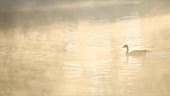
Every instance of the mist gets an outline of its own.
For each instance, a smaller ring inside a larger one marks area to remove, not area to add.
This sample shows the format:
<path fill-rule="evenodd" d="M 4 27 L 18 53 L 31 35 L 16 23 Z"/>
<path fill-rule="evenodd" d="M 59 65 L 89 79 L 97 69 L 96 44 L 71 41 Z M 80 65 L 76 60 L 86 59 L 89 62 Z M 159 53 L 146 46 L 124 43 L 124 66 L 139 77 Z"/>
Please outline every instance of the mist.
<path fill-rule="evenodd" d="M 170 14 L 170 0 L 0 0 L 0 96 L 170 96 L 170 44 L 170 24 L 169 20 Z"/>
<path fill-rule="evenodd" d="M 74 19 L 78 21 L 79 20 L 86 20 L 90 17 L 95 17 L 101 19 L 107 19 L 111 22 L 114 22 L 131 13 L 135 12 L 139 12 L 139 16 L 143 17 L 146 16 L 150 16 L 169 13 L 168 7 L 169 1 L 167 0 L 163 2 L 162 2 L 158 0 L 157 1 L 139 0 L 128 0 L 130 1 L 124 0 L 119 1 L 114 0 L 102 1 L 90 1 L 74 0 L 70 1 L 66 0 L 47 0 L 49 1 L 43 0 L 11 0 L 1 0 L 1 6 L 0 17 L 2 22 L 0 24 L 2 29 L 2 27 L 8 30 L 8 27 L 12 28 L 14 27 L 26 25 L 26 26 L 29 25 L 28 22 L 32 22 L 30 26 L 32 25 L 35 26 L 40 26 L 44 25 L 44 23 L 52 24 L 55 22 L 62 22 L 63 19 Z"/>

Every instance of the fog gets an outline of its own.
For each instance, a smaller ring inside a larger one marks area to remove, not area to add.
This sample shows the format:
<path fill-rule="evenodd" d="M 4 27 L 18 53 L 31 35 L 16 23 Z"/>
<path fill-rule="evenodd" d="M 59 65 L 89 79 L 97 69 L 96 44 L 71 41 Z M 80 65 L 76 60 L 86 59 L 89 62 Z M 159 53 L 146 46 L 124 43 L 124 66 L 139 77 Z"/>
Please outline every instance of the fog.
<path fill-rule="evenodd" d="M 63 21 L 57 19 L 73 19 L 77 20 L 81 19 L 82 20 L 86 20 L 90 17 L 96 17 L 100 19 L 107 19 L 112 22 L 113 21 L 121 20 L 122 17 L 132 13 L 139 12 L 140 17 L 141 16 L 150 16 L 162 14 L 165 14 L 169 12 L 169 1 L 167 0 L 163 2 L 158 1 L 144 0 L 139 1 L 135 0 L 128 0 L 130 1 L 124 0 L 120 0 L 122 1 L 116 0 L 109 0 L 104 2 L 102 1 L 91 1 L 73 0 L 73 2 L 66 0 L 67 1 L 55 0 L 47 0 L 49 1 L 41 0 L 11 0 L 2 0 L 1 3 L 1 20 L 2 22 L 0 24 L 2 28 L 3 25 L 3 28 L 8 29 L 5 27 L 13 27 L 26 25 L 27 26 L 31 22 L 33 26 L 40 26 L 47 23 L 52 25 L 55 21 L 58 22 Z"/>
<path fill-rule="evenodd" d="M 1 0 L 0 3 L 0 79 L 0 96 L 170 96 L 170 29 L 170 12 L 169 0 Z M 126 54 L 126 49 L 121 47 L 126 44 L 128 44 L 130 52 L 134 50 L 148 50 L 147 54 L 140 56 L 131 56 Z"/>

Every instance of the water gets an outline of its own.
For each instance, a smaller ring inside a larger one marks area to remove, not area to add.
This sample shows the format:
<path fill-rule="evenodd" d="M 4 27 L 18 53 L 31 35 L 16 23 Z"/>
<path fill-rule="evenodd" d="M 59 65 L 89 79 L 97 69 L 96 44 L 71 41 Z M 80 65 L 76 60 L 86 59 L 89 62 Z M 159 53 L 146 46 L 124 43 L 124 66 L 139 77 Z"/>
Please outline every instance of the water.
<path fill-rule="evenodd" d="M 69 11 L 65 9 L 58 15 L 58 11 L 47 11 L 39 12 L 42 16 L 39 17 L 38 13 L 30 11 L 22 12 L 15 12 L 13 22 L 12 24 L 6 23 L 4 18 L 12 18 L 4 15 L 8 13 L 3 13 L 4 23 L 0 35 L 0 95 L 3 96 L 170 96 L 170 27 L 169 29 L 170 22 L 168 22 L 170 14 L 166 13 L 145 16 L 141 15 L 139 9 L 134 9 L 141 4 L 137 1 L 133 6 L 128 4 L 122 5 L 117 4 L 111 7 L 109 2 L 108 7 L 109 11 L 104 10 L 107 9 L 102 5 L 101 12 L 96 15 L 92 12 L 98 12 L 99 6 L 89 9 L 79 9 L 81 10 L 74 9 Z M 121 48 L 124 44 L 128 44 L 130 47 L 130 51 L 137 49 L 146 49 L 151 51 L 145 56 L 139 56 L 141 57 L 131 56 L 127 57 L 125 54 L 125 49 Z M 120 13 L 115 11 L 115 8 L 119 9 Z M 127 10 L 124 14 L 122 10 Z M 145 15 L 147 14 L 150 12 L 145 12 Z M 102 3 L 98 2 L 99 5 Z M 79 12 L 82 14 L 77 14 Z M 50 15 L 43 15 L 48 14 Z"/>

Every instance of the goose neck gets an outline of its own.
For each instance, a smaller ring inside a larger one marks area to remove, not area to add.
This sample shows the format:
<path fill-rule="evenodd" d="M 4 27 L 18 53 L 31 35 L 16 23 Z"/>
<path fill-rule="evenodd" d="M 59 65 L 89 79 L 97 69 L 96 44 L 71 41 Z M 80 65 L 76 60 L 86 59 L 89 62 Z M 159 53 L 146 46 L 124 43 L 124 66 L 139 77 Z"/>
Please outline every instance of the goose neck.
<path fill-rule="evenodd" d="M 127 55 L 129 52 L 129 47 L 127 45 L 126 50 L 127 48 L 126 53 Z"/>

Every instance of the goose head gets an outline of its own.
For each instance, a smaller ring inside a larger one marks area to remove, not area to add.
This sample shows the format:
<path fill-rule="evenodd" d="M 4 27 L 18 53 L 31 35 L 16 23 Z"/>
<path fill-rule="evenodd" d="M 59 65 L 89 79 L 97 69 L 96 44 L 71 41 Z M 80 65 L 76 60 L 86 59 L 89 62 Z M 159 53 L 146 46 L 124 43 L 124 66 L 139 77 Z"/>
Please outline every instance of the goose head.
<path fill-rule="evenodd" d="M 128 45 L 126 44 L 121 48 L 128 48 Z"/>

